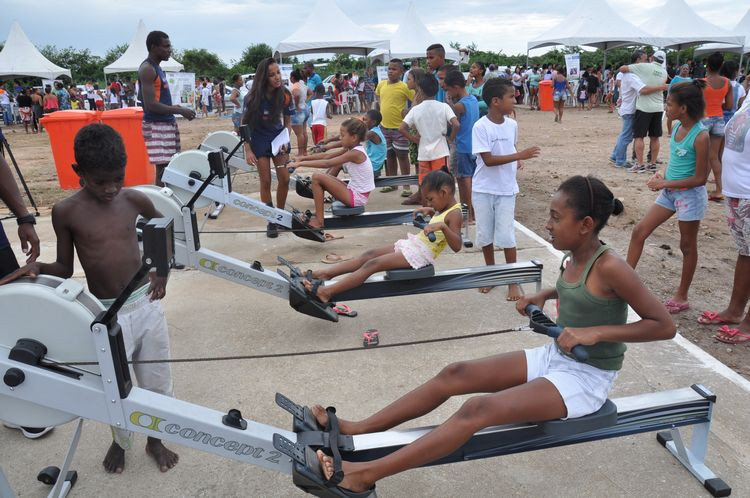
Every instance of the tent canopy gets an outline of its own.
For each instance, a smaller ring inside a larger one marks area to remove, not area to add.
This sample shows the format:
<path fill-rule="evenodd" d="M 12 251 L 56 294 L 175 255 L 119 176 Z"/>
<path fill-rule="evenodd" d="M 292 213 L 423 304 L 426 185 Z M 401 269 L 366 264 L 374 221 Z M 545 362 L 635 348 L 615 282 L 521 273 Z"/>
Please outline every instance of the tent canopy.
<path fill-rule="evenodd" d="M 142 63 L 148 56 L 148 52 L 146 46 L 146 40 L 148 32 L 142 20 L 139 20 L 136 31 L 128 46 L 127 50 L 115 61 L 104 68 L 104 73 L 107 74 L 123 72 L 132 72 L 137 71 Z M 165 71 L 182 71 L 184 66 L 170 57 L 167 61 L 162 61 L 159 66 Z"/>
<path fill-rule="evenodd" d="M 0 53 L 0 77 L 11 79 L 21 77 L 37 77 L 47 79 L 54 79 L 62 75 L 71 76 L 70 70 L 58 66 L 46 59 L 32 43 L 26 35 L 17 21 L 13 21 L 3 49 Z"/>
<path fill-rule="evenodd" d="M 404 17 L 397 30 L 391 38 L 390 43 L 390 57 L 405 59 L 425 56 L 425 49 L 429 46 L 436 43 L 441 43 L 446 49 L 446 59 L 455 61 L 460 58 L 458 51 L 452 48 L 447 44 L 437 39 L 428 29 L 419 17 L 416 11 L 415 4 L 411 1 Z M 377 50 L 370 55 L 374 56 L 382 54 L 388 54 L 388 50 Z"/>
<path fill-rule="evenodd" d="M 606 0 L 581 0 L 573 11 L 559 24 L 547 32 L 527 43 L 528 50 L 555 45 L 578 46 L 583 45 L 601 49 L 605 49 L 632 44 L 643 44 L 643 40 L 650 37 L 648 33 L 625 20 L 612 8 Z"/>
<path fill-rule="evenodd" d="M 723 43 L 741 46 L 745 44 L 745 36 L 738 33 L 733 33 L 710 23 L 702 18 L 690 7 L 686 4 L 685 0 L 667 0 L 665 4 L 656 10 L 640 27 L 653 35 L 647 43 L 658 47 L 680 49 L 704 43 Z"/>
<path fill-rule="evenodd" d="M 381 48 L 388 50 L 389 44 L 388 40 L 379 37 L 358 25 L 342 12 L 334 0 L 319 0 L 303 24 L 293 33 L 279 43 L 276 48 L 275 52 L 284 56 L 312 53 L 345 53 L 366 56 L 375 49 Z"/>
<path fill-rule="evenodd" d="M 702 55 L 715 52 L 715 51 L 726 52 L 732 52 L 746 54 L 750 53 L 750 8 L 748 10 L 733 31 L 735 35 L 745 36 L 745 42 L 744 47 L 738 44 L 734 45 L 720 44 L 714 43 L 710 44 L 706 44 L 696 48 L 694 55 Z"/>

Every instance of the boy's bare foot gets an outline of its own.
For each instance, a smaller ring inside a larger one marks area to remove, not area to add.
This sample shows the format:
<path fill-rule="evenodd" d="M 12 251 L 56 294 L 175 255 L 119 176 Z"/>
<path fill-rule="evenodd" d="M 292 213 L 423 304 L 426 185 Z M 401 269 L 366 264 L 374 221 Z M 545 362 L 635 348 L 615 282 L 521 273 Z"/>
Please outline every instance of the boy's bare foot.
<path fill-rule="evenodd" d="M 148 437 L 146 448 L 146 453 L 154 459 L 159 467 L 161 472 L 166 472 L 177 464 L 179 457 L 178 455 L 165 447 L 159 439 Z"/>
<path fill-rule="evenodd" d="M 330 280 L 332 277 L 329 273 L 324 270 L 314 270 L 316 271 L 312 271 L 311 276 L 315 279 Z"/>
<path fill-rule="evenodd" d="M 324 227 L 322 223 L 319 223 L 315 217 L 312 217 L 307 220 L 308 224 L 311 228 L 318 229 L 323 229 Z"/>
<path fill-rule="evenodd" d="M 124 469 L 125 457 L 125 451 L 114 441 L 113 441 L 102 463 L 105 469 L 109 473 L 122 473 Z"/>
<path fill-rule="evenodd" d="M 508 293 L 506 299 L 508 301 L 517 301 L 524 295 L 523 291 L 520 286 L 521 285 L 515 284 L 510 284 L 508 287 Z"/>
<path fill-rule="evenodd" d="M 479 288 L 479 292 L 483 294 L 487 294 L 491 292 L 494 288 L 494 286 L 489 286 L 491 287 L 483 287 Z"/>
<path fill-rule="evenodd" d="M 342 464 L 342 469 L 344 472 L 344 478 L 338 487 L 357 493 L 365 492 L 371 488 L 373 483 L 366 482 L 361 477 L 361 473 L 356 470 L 362 465 L 343 461 Z M 323 474 L 326 479 L 330 479 L 334 472 L 333 458 L 326 455 L 320 450 L 316 451 Z"/>
<path fill-rule="evenodd" d="M 332 296 L 327 293 L 324 286 L 322 285 L 318 287 L 316 295 L 321 302 L 326 303 L 330 301 Z M 309 280 L 304 279 L 303 284 L 308 292 L 312 293 L 313 289 L 314 283 L 309 281 Z"/>

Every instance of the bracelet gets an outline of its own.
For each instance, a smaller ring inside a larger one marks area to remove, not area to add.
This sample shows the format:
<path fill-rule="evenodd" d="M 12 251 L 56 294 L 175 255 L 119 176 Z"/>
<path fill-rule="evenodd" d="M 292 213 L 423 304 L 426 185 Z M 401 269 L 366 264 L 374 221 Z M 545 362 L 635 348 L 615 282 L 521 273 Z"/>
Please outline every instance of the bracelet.
<path fill-rule="evenodd" d="M 16 220 L 18 225 L 27 224 L 36 225 L 36 220 L 33 214 L 28 214 L 26 215 L 21 217 L 17 217 Z"/>

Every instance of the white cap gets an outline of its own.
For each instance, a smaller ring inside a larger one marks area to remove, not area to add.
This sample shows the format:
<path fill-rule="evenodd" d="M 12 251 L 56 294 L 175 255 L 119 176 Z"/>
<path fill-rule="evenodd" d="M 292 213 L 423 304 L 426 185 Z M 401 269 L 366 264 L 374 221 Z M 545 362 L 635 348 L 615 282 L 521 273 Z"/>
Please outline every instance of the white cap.
<path fill-rule="evenodd" d="M 654 52 L 653 57 L 656 62 L 663 63 L 666 61 L 666 56 L 665 52 L 661 50 L 658 50 Z"/>

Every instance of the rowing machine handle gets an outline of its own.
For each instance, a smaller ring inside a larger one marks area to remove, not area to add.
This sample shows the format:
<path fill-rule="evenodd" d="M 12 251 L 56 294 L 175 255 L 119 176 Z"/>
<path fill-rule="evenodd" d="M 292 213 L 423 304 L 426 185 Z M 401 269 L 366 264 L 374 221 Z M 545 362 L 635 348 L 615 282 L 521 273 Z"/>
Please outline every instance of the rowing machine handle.
<path fill-rule="evenodd" d="M 539 307 L 533 304 L 526 305 L 525 311 L 530 320 L 530 326 L 534 332 L 543 334 L 553 338 L 557 338 L 563 332 L 563 328 L 559 326 L 548 317 L 544 313 Z M 572 348 L 571 352 L 577 361 L 586 361 L 589 357 L 588 353 L 582 345 L 577 345 Z"/>
<path fill-rule="evenodd" d="M 429 219 L 425 219 L 422 214 L 419 214 L 414 217 L 413 223 L 415 227 L 422 229 L 429 223 Z M 427 233 L 428 240 L 434 243 L 436 240 L 436 236 L 434 232 Z"/>

